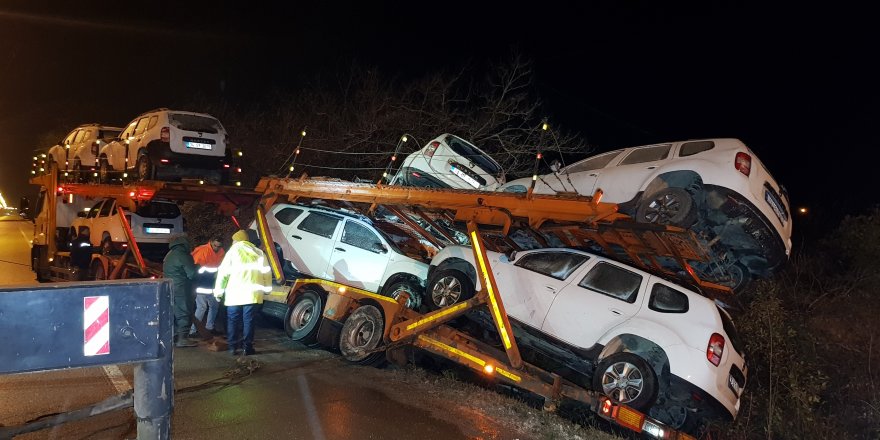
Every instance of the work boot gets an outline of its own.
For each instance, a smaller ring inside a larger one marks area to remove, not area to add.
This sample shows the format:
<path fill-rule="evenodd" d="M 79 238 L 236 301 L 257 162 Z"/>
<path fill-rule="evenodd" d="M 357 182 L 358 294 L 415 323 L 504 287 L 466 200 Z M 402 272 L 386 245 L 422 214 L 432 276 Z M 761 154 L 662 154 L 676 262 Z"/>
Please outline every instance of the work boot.
<path fill-rule="evenodd" d="M 198 343 L 180 335 L 179 335 L 175 344 L 175 347 L 183 348 L 190 347 L 194 347 L 198 345 Z"/>

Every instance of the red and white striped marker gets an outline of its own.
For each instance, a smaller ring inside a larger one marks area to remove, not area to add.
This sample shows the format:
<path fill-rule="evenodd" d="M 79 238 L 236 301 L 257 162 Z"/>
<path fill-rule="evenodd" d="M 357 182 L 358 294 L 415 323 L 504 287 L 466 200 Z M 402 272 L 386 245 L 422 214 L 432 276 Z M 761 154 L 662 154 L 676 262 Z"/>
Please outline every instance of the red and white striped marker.
<path fill-rule="evenodd" d="M 84 297 L 84 356 L 106 355 L 110 353 L 109 334 L 109 296 L 94 296 L 92 297 Z"/>

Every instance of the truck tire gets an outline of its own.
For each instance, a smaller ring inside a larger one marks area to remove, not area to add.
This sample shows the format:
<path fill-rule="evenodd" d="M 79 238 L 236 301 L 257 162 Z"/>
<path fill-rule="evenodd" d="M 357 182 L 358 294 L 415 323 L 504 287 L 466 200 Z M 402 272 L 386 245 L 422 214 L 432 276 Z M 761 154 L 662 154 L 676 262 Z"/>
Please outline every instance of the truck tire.
<path fill-rule="evenodd" d="M 292 340 L 307 345 L 314 344 L 322 316 L 323 308 L 323 299 L 319 293 L 311 289 L 305 289 L 288 309 L 284 322 L 285 331 Z"/>
<path fill-rule="evenodd" d="M 643 199 L 639 204 L 636 213 L 636 221 L 642 223 L 651 223 L 689 228 L 695 222 L 697 214 L 697 207 L 690 193 L 681 188 L 670 187 L 658 191 Z"/>
<path fill-rule="evenodd" d="M 384 322 L 381 312 L 373 305 L 363 305 L 355 310 L 344 322 L 340 335 L 339 348 L 343 357 L 350 362 L 362 365 L 375 366 L 381 365 L 385 359 L 384 351 L 373 352 L 382 342 L 384 335 Z"/>
<path fill-rule="evenodd" d="M 433 274 L 428 283 L 426 296 L 428 309 L 432 311 L 463 301 L 470 299 L 474 294 L 474 287 L 473 283 L 467 275 L 457 270 L 451 269 L 445 269 Z"/>
<path fill-rule="evenodd" d="M 646 361 L 634 353 L 620 352 L 611 355 L 600 361 L 593 377 L 593 388 L 597 391 L 610 398 L 617 403 L 621 403 L 641 411 L 645 411 L 653 405 L 657 395 L 658 385 L 655 373 Z"/>
<path fill-rule="evenodd" d="M 385 295 L 394 299 L 397 300 L 401 292 L 406 292 L 410 294 L 410 297 L 406 304 L 406 307 L 417 312 L 419 310 L 422 304 L 423 295 L 421 291 L 422 290 L 420 285 L 412 281 L 406 279 L 402 279 L 394 282 L 384 289 Z"/>

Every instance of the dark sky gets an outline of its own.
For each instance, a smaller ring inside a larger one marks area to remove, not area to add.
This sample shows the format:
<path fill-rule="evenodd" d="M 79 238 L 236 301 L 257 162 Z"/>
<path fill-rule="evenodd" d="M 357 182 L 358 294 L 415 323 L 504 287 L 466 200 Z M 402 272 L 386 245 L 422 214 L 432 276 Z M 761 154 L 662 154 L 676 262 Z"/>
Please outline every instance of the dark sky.
<path fill-rule="evenodd" d="M 282 2 L 257 5 L 253 2 L 55 2 L 5 0 L 0 6 L 0 190 L 10 201 L 25 193 L 30 151 L 40 145 L 47 132 L 62 133 L 85 121 L 123 125 L 141 111 L 177 103 L 199 95 L 244 103 L 271 89 L 295 88 L 298 81 L 345 66 L 349 61 L 375 66 L 391 76 L 406 78 L 507 56 L 512 47 L 534 60 L 537 84 L 553 121 L 584 134 L 600 151 L 632 145 L 704 137 L 737 137 L 745 141 L 789 190 L 795 205 L 808 205 L 816 212 L 856 212 L 880 201 L 873 178 L 875 149 L 880 145 L 877 45 L 880 34 L 869 10 L 830 6 L 811 8 L 722 3 L 604 2 L 574 6 L 541 1 L 513 7 L 511 2 L 494 4 L 435 2 L 436 6 L 416 6 L 419 2 L 384 4 L 376 3 Z"/>

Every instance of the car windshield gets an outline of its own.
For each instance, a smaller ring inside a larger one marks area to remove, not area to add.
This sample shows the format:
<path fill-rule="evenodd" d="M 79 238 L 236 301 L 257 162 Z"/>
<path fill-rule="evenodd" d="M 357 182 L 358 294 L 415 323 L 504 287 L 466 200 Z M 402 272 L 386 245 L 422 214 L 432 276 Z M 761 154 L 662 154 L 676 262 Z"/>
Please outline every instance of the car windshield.
<path fill-rule="evenodd" d="M 171 124 L 180 130 L 207 133 L 216 134 L 221 128 L 219 121 L 211 117 L 190 114 L 178 113 L 171 113 L 169 117 Z"/>
<path fill-rule="evenodd" d="M 136 214 L 142 217 L 159 218 L 171 219 L 180 216 L 180 211 L 177 205 L 173 203 L 163 203 L 151 202 L 139 207 L 136 212 Z"/>
<path fill-rule="evenodd" d="M 447 136 L 445 141 L 454 152 L 473 162 L 483 170 L 491 175 L 496 176 L 501 174 L 501 168 L 494 160 L 472 145 L 465 141 L 454 136 Z"/>

